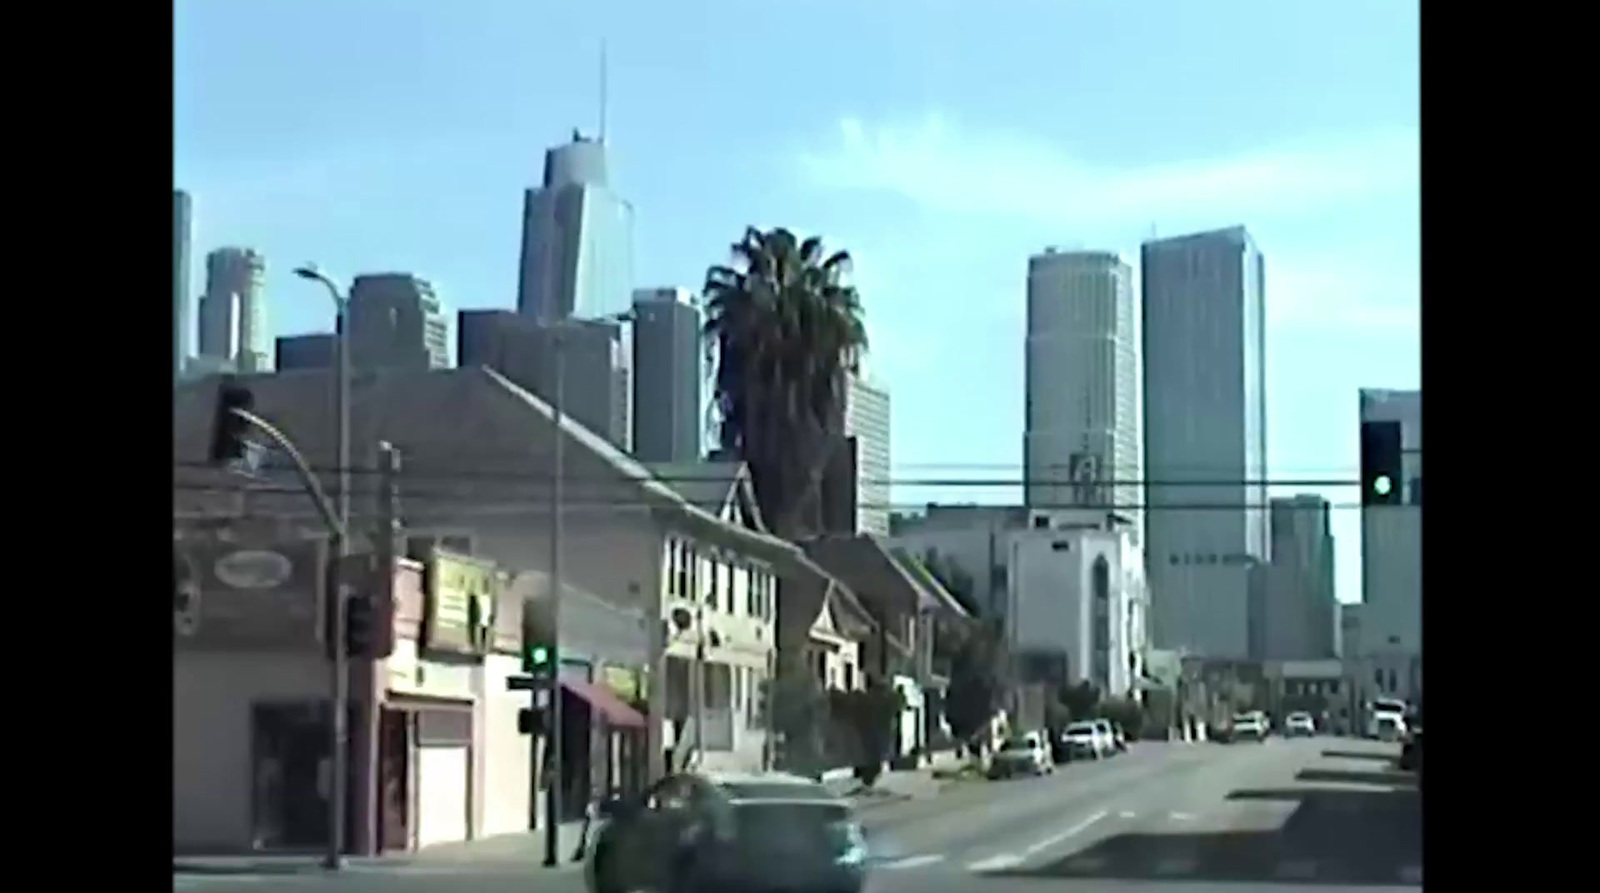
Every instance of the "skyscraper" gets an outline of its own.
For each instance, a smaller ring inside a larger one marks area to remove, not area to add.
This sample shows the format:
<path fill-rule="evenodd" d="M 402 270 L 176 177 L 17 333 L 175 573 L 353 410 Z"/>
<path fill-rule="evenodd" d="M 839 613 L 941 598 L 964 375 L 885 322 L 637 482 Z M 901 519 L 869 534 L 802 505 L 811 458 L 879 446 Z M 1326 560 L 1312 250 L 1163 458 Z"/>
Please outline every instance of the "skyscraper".
<path fill-rule="evenodd" d="M 632 207 L 610 190 L 604 142 L 584 138 L 574 131 L 572 142 L 546 151 L 542 187 L 525 191 L 517 295 L 517 312 L 546 322 L 570 317 L 595 318 L 621 313 L 630 308 L 632 281 Z"/>
<path fill-rule="evenodd" d="M 1384 679 L 1380 691 L 1410 696 L 1420 693 L 1423 630 L 1421 620 L 1423 574 L 1421 550 L 1422 529 L 1422 392 L 1363 388 L 1359 394 L 1359 417 L 1361 421 L 1397 421 L 1401 423 L 1402 459 L 1401 504 L 1368 506 L 1361 508 L 1362 601 L 1360 657 L 1368 669 Z"/>
<path fill-rule="evenodd" d="M 890 395 L 886 388 L 861 375 L 847 374 L 844 431 L 847 445 L 853 442 L 855 453 L 854 459 L 856 499 L 855 517 L 857 532 L 888 536 L 891 493 L 889 481 L 891 472 Z"/>
<path fill-rule="evenodd" d="M 1269 504 L 1271 553 L 1261 614 L 1256 625 L 1262 631 L 1256 657 L 1267 660 L 1315 660 L 1336 657 L 1338 634 L 1338 605 L 1334 587 L 1334 547 L 1327 500 L 1315 494 L 1303 494 L 1292 497 L 1272 499 Z"/>
<path fill-rule="evenodd" d="M 689 290 L 680 288 L 639 289 L 634 292 L 633 361 L 634 454 L 640 461 L 667 463 L 695 462 L 701 458 L 703 364 L 700 346 L 701 314 Z"/>
<path fill-rule="evenodd" d="M 624 451 L 631 451 L 628 365 L 623 361 L 622 326 L 612 322 L 574 320 L 559 326 L 565 367 L 563 377 L 563 413 Z M 547 401 L 554 401 L 554 342 L 559 328 L 507 310 L 461 310 L 458 319 L 458 365 L 492 368 L 518 386 Z"/>
<path fill-rule="evenodd" d="M 1061 252 L 1051 249 L 1028 260 L 1025 396 L 1024 499 L 1028 507 L 1049 511 L 1054 519 L 1105 525 L 1113 505 L 1126 507 L 1114 512 L 1120 526 L 1129 527 L 1137 543 L 1142 543 L 1141 478 L 1138 407 L 1139 347 L 1135 325 L 1135 300 L 1131 267 L 1113 253 L 1094 251 Z M 1122 486 L 1105 486 L 1108 481 L 1124 482 Z"/>
<path fill-rule="evenodd" d="M 351 286 L 349 309 L 351 364 L 358 369 L 383 368 L 425 369 L 447 367 L 449 363 L 449 325 L 433 286 L 427 281 L 406 272 L 358 275 Z"/>
<path fill-rule="evenodd" d="M 189 258 L 191 234 L 191 203 L 189 195 L 181 190 L 173 190 L 174 229 L 173 234 L 173 351 L 173 375 L 175 381 L 182 375 L 190 352 L 193 324 L 190 316 L 189 269 Z"/>
<path fill-rule="evenodd" d="M 1153 635 L 1158 648 L 1188 648 L 1206 657 L 1244 659 L 1249 653 L 1252 586 L 1260 585 L 1262 564 L 1268 557 L 1266 499 L 1264 261 L 1244 227 L 1238 227 L 1149 242 L 1142 246 L 1144 406 L 1147 553 L 1151 579 Z"/>
<path fill-rule="evenodd" d="M 209 368 L 230 368 L 243 373 L 271 371 L 272 358 L 265 294 L 266 263 L 263 256 L 249 248 L 225 247 L 207 254 L 205 291 L 199 302 L 199 352 Z"/>

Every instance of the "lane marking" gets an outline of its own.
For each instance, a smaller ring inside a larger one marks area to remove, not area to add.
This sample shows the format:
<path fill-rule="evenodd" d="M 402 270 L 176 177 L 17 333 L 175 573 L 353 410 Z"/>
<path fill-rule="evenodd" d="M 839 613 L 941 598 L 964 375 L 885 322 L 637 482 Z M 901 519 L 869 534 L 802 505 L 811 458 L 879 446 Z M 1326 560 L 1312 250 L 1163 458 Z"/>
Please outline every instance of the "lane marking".
<path fill-rule="evenodd" d="M 1423 866 L 1409 865 L 1411 866 L 1404 866 L 1400 871 L 1400 876 L 1402 883 L 1409 885 L 1421 885 L 1423 882 Z"/>
<path fill-rule="evenodd" d="M 877 866 L 887 870 L 904 870 L 938 863 L 947 858 L 942 854 L 925 854 L 896 860 Z"/>
<path fill-rule="evenodd" d="M 1101 810 L 1061 832 L 1036 842 L 1025 848 L 1023 852 L 1023 856 L 1031 856 L 1041 851 L 1057 845 L 1068 838 L 1080 833 L 1094 824 L 1105 818 L 1109 813 L 1105 810 Z"/>
<path fill-rule="evenodd" d="M 1195 820 L 1196 816 L 1194 814 L 1185 812 L 1169 812 L 1168 819 L 1175 822 L 1187 822 Z"/>
<path fill-rule="evenodd" d="M 1016 867 L 1024 862 L 1022 858 L 1013 854 L 1000 854 L 986 859 L 971 863 L 966 866 L 967 870 L 974 873 L 987 873 L 1003 871 Z"/>
<path fill-rule="evenodd" d="M 1274 873 L 1277 878 L 1285 879 L 1308 880 L 1314 878 L 1318 873 L 1318 866 L 1316 862 L 1311 860 L 1294 860 L 1281 862 Z"/>
<path fill-rule="evenodd" d="M 1119 818 L 1124 819 L 1132 819 L 1136 817 L 1136 813 L 1132 811 L 1124 810 L 1119 812 Z"/>
<path fill-rule="evenodd" d="M 1193 873 L 1198 866 L 1198 861 L 1191 857 L 1171 857 L 1163 859 L 1156 863 L 1152 872 L 1157 875 L 1179 875 Z"/>

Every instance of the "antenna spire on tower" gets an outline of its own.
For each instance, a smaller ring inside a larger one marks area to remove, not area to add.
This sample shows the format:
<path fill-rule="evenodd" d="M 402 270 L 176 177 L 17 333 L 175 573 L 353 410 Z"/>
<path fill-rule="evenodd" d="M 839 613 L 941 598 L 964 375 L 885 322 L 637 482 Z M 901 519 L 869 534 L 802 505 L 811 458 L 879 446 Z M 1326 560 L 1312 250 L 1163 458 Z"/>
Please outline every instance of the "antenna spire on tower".
<path fill-rule="evenodd" d="M 604 144 L 606 132 L 608 77 L 607 50 L 606 41 L 602 38 L 600 45 L 599 70 L 599 97 L 598 120 L 598 141 Z"/>

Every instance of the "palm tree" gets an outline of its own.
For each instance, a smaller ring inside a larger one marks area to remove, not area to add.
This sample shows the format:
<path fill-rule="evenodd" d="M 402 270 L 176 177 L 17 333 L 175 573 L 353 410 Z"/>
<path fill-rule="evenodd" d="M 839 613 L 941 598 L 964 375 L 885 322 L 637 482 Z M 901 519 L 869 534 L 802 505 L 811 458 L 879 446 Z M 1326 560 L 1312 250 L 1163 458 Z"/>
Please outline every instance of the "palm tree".
<path fill-rule="evenodd" d="M 765 232 L 750 227 L 731 249 L 732 265 L 709 268 L 704 289 L 708 359 L 715 363 L 714 402 L 720 417 L 720 438 L 723 449 L 748 464 L 761 512 L 775 534 L 791 538 L 819 531 L 821 522 L 820 481 L 842 437 L 846 372 L 854 372 L 867 341 L 858 292 L 843 281 L 851 266 L 848 252 L 826 254 L 819 236 L 802 240 L 784 227 Z"/>

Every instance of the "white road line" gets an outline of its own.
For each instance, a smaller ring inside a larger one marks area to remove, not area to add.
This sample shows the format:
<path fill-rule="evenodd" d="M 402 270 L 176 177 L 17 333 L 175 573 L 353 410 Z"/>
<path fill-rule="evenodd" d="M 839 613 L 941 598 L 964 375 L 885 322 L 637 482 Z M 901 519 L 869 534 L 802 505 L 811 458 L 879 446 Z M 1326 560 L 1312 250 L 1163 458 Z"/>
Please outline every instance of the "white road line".
<path fill-rule="evenodd" d="M 1410 885 L 1421 885 L 1423 882 L 1423 866 L 1406 866 L 1401 869 L 1400 874 L 1402 883 Z"/>
<path fill-rule="evenodd" d="M 904 870 L 938 863 L 947 858 L 942 854 L 925 854 L 903 858 L 882 864 L 878 868 L 888 870 Z"/>
<path fill-rule="evenodd" d="M 966 865 L 966 869 L 971 872 L 978 873 L 987 873 L 1003 871 L 1016 867 L 1024 862 L 1023 858 L 1013 854 L 1001 854 Z"/>
<path fill-rule="evenodd" d="M 1105 810 L 1101 810 L 1063 831 L 1034 843 L 1025 848 L 1023 852 L 1023 856 L 1030 856 L 1057 845 L 1068 838 L 1080 833 L 1089 827 L 1105 818 L 1109 813 Z"/>
<path fill-rule="evenodd" d="M 1124 810 L 1119 812 L 1119 818 L 1124 819 L 1132 819 L 1136 817 L 1136 813 L 1132 811 Z"/>
<path fill-rule="evenodd" d="M 1153 868 L 1153 873 L 1157 875 L 1183 875 L 1193 873 L 1198 865 L 1198 861 L 1191 857 L 1168 857 L 1157 862 Z"/>
<path fill-rule="evenodd" d="M 1168 819 L 1175 822 L 1187 822 L 1195 820 L 1196 816 L 1193 814 L 1185 812 L 1169 812 Z"/>
<path fill-rule="evenodd" d="M 1318 866 L 1315 861 L 1307 860 L 1293 860 L 1279 863 L 1275 872 L 1276 877 L 1282 879 L 1307 880 L 1315 878 L 1318 873 Z"/>

